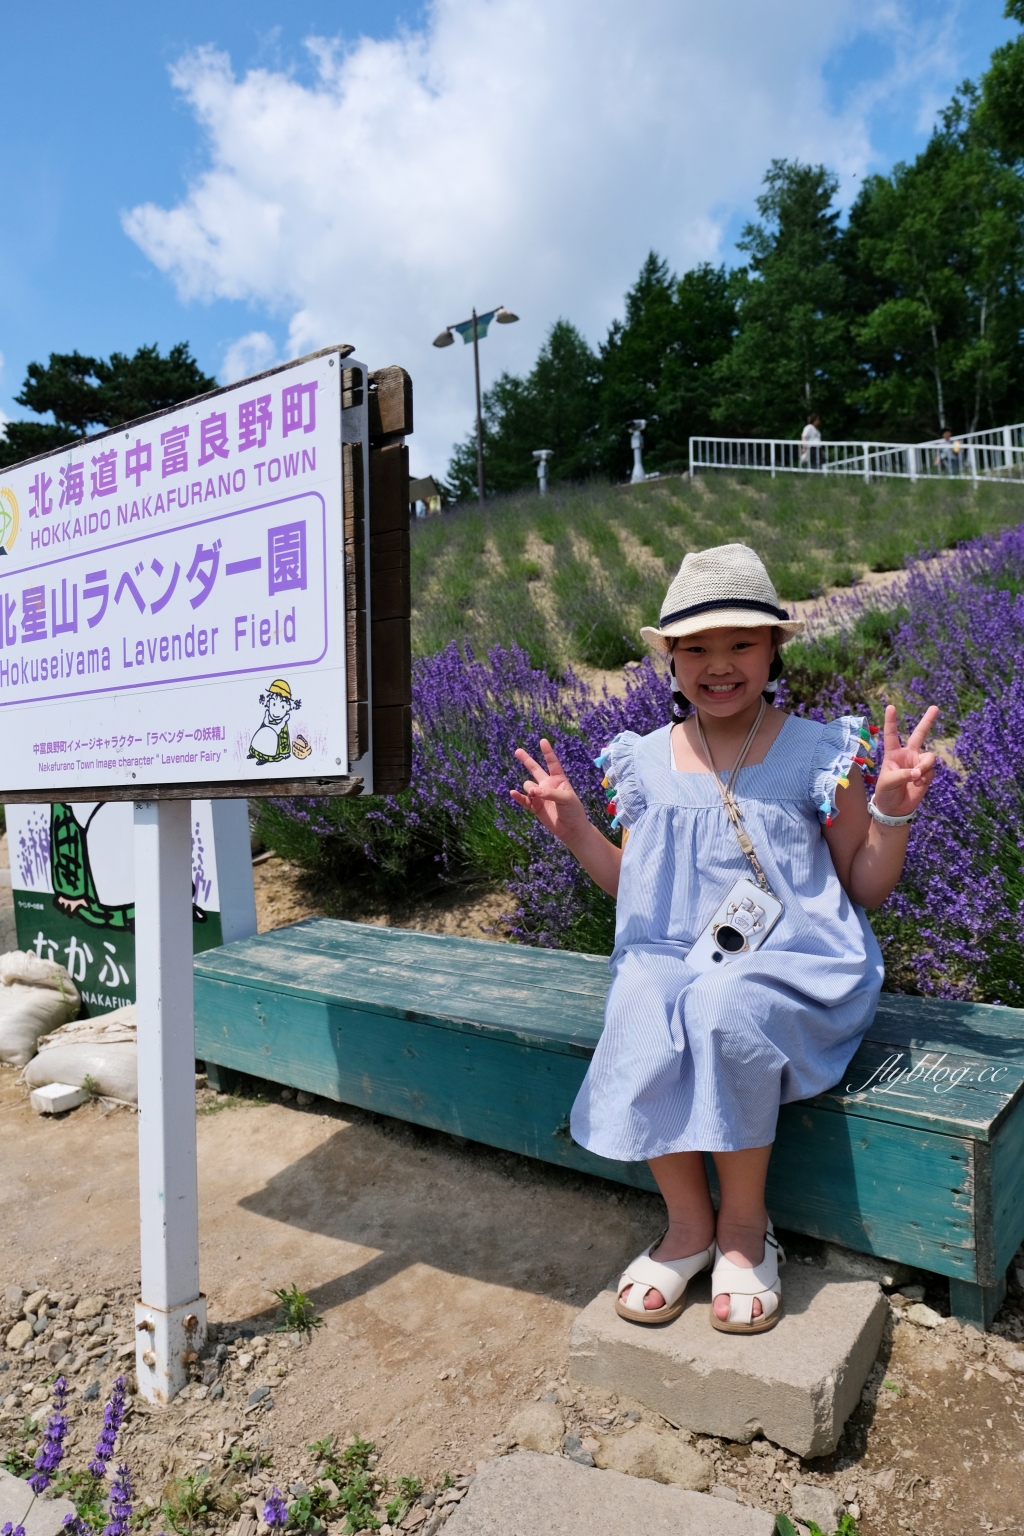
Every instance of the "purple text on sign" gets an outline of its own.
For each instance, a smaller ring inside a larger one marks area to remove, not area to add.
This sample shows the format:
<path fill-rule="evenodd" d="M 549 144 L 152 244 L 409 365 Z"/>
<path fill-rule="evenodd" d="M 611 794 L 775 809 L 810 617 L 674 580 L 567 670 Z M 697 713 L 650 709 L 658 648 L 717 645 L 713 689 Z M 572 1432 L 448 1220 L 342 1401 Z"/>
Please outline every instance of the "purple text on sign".
<path fill-rule="evenodd" d="M 268 576 L 270 597 L 282 591 L 307 589 L 306 526 L 305 520 L 270 528 L 268 532 Z"/>

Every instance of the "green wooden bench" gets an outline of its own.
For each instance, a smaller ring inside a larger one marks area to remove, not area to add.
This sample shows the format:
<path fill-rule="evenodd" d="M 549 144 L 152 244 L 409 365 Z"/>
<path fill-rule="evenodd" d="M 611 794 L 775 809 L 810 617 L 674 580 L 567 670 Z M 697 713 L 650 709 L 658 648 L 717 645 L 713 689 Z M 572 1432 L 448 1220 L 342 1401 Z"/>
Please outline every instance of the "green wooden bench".
<path fill-rule="evenodd" d="M 603 958 L 315 919 L 203 953 L 195 958 L 196 1057 L 206 1061 L 216 1086 L 219 1069 L 240 1071 L 436 1129 L 643 1188 L 655 1188 L 646 1165 L 609 1162 L 576 1147 L 569 1134 L 569 1111 L 601 1031 L 608 972 Z M 839 1086 L 819 1097 L 783 1108 L 771 1164 L 768 1201 L 778 1226 L 946 1275 L 955 1316 L 985 1328 L 1005 1295 L 1007 1267 L 1024 1232 L 1024 1011 L 884 995 L 870 1031 Z"/>

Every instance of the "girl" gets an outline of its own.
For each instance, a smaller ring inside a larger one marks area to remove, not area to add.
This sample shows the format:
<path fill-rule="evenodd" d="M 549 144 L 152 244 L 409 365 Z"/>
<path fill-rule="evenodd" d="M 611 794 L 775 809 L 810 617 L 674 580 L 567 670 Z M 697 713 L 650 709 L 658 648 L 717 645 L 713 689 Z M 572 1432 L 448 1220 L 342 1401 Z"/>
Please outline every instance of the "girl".
<path fill-rule="evenodd" d="M 930 708 L 902 748 L 893 707 L 885 709 L 885 759 L 870 801 L 862 779 L 871 737 L 858 716 L 821 724 L 768 707 L 781 669 L 778 648 L 804 627 L 783 609 L 760 558 L 742 544 L 687 555 L 665 598 L 658 626 L 641 634 L 671 658 L 675 722 L 645 737 L 624 731 L 602 755 L 619 819 L 629 830 L 621 850 L 591 824 L 547 740 L 540 741 L 543 768 L 521 748 L 515 754 L 533 777 L 511 795 L 569 848 L 594 880 L 617 899 L 617 929 L 604 1031 L 573 1109 L 571 1128 L 576 1143 L 605 1158 L 648 1161 L 668 1209 L 668 1230 L 622 1274 L 615 1307 L 634 1323 L 665 1323 L 682 1313 L 688 1280 L 713 1264 L 711 1324 L 722 1331 L 752 1333 L 773 1327 L 780 1315 L 779 1250 L 763 1200 L 779 1105 L 826 1091 L 840 1078 L 872 1019 L 883 978 L 883 960 L 863 909 L 881 905 L 900 879 L 911 821 L 934 775 L 935 755 L 921 749 L 938 710 Z M 702 970 L 688 963 L 688 953 L 738 879 L 777 897 L 782 913 L 758 946 Z M 714 1156 L 722 1196 L 716 1219 L 702 1153 Z"/>

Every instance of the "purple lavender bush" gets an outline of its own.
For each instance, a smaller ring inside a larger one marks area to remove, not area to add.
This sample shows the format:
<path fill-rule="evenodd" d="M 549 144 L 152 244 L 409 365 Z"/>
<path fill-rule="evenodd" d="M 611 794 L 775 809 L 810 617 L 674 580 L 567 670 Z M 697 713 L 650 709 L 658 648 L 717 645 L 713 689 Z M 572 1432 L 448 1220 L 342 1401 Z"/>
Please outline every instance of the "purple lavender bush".
<path fill-rule="evenodd" d="M 897 593 L 864 586 L 829 600 L 809 638 L 787 648 L 779 704 L 822 720 L 851 711 L 880 719 L 885 702 L 896 702 L 904 728 L 931 702 L 939 703 L 943 760 L 924 812 L 912 827 L 904 876 L 894 895 L 871 919 L 885 951 L 889 989 L 1024 1005 L 1024 574 L 1024 526 L 974 541 L 940 558 L 915 556 Z M 594 821 L 607 824 L 594 756 L 619 730 L 651 731 L 669 720 L 670 680 L 650 659 L 628 670 L 625 697 L 598 696 L 570 670 L 558 681 L 531 666 L 525 650 L 495 647 L 482 658 L 453 644 L 414 663 L 414 737 L 412 786 L 399 797 L 265 802 L 261 818 L 266 841 L 335 884 L 364 884 L 385 899 L 402 891 L 470 879 L 502 884 L 510 895 L 504 926 L 517 942 L 608 953 L 614 933 L 614 903 L 591 884 L 565 849 L 511 803 L 507 792 L 525 776 L 512 756 L 517 745 L 535 753 L 541 735 L 549 737 Z"/>
<path fill-rule="evenodd" d="M 43 1440 L 35 1459 L 33 1473 L 28 1480 L 30 1486 L 38 1496 L 47 1489 L 63 1458 L 64 1452 L 63 1442 L 68 1430 L 67 1405 L 67 1384 L 64 1376 L 59 1376 L 53 1388 L 53 1409 L 46 1422 Z"/>
<path fill-rule="evenodd" d="M 361 800 L 273 800 L 260 815 L 265 837 L 279 852 L 329 871 L 336 879 L 374 878 L 377 888 L 392 893 L 407 889 L 411 879 L 451 882 L 472 876 L 506 884 L 510 892 L 508 928 L 521 942 L 608 952 L 613 926 L 614 904 L 581 875 L 572 858 L 531 819 L 513 806 L 508 793 L 524 776 L 513 754 L 519 745 L 536 754 L 541 736 L 548 736 L 595 820 L 607 822 L 594 756 L 618 730 L 653 730 L 668 718 L 670 691 L 667 679 L 647 659 L 629 672 L 626 698 L 595 697 L 591 689 L 570 671 L 557 681 L 531 666 L 525 650 L 495 648 L 482 660 L 452 644 L 440 653 L 415 661 L 413 681 L 414 738 L 412 787 L 399 796 Z"/>
<path fill-rule="evenodd" d="M 124 1376 L 118 1376 L 114 1383 L 110 1398 L 104 1408 L 103 1427 L 95 1448 L 94 1455 L 88 1469 L 94 1477 L 101 1478 L 105 1475 L 107 1464 L 113 1455 L 116 1440 L 124 1418 L 126 1402 L 126 1385 Z"/>

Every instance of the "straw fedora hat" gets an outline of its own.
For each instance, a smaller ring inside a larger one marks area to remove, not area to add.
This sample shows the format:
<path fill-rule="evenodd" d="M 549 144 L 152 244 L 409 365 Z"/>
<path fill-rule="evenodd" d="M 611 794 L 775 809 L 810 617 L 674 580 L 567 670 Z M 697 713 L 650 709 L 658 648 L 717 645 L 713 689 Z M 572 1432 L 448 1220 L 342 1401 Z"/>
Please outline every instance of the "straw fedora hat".
<path fill-rule="evenodd" d="M 759 556 L 746 545 L 733 543 L 686 555 L 663 600 L 658 627 L 646 626 L 639 631 L 646 643 L 657 649 L 667 650 L 669 641 L 711 628 L 730 627 L 758 627 L 768 624 L 780 633 L 780 643 L 786 642 L 804 629 L 804 621 L 793 619 L 780 603 L 774 586 Z"/>

